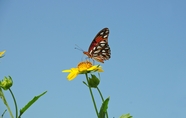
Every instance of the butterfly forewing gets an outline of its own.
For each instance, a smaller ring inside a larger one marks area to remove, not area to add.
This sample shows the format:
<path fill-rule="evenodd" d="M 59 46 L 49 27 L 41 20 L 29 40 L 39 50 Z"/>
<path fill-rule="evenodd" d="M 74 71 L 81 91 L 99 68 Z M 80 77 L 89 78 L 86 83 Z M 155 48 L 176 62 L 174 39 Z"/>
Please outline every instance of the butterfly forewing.
<path fill-rule="evenodd" d="M 110 57 L 111 53 L 110 48 L 108 44 L 109 29 L 107 28 L 105 28 L 101 30 L 95 37 L 90 45 L 88 52 L 84 52 L 84 54 L 85 54 L 89 57 L 95 59 L 96 61 L 104 63 L 104 60 L 108 60 Z"/>

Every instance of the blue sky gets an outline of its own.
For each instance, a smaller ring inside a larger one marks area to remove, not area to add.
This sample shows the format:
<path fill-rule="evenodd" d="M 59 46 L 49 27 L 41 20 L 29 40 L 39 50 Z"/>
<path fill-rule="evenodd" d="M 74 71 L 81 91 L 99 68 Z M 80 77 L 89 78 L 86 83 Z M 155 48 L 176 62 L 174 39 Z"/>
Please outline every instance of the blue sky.
<path fill-rule="evenodd" d="M 39 0 L 37 1 L 23 0 L 12 1 L 8 0 L 0 0 L 0 50 L 6 50 L 5 58 L 0 59 L 0 77 L 2 78 L 9 75 L 13 77 L 14 84 L 12 88 L 18 103 L 19 109 L 23 107 L 32 97 L 41 93 L 47 90 L 47 94 L 37 101 L 22 117 L 25 118 L 31 118 L 35 117 L 42 118 L 72 118 L 76 117 L 81 118 L 95 118 L 96 116 L 88 88 L 81 82 L 85 80 L 85 76 L 81 75 L 72 81 L 66 79 L 67 73 L 62 73 L 62 69 L 68 69 L 75 66 L 81 61 L 86 58 L 81 51 L 74 49 L 76 44 L 86 51 L 94 37 L 102 28 L 106 27 L 110 28 L 109 43 L 111 50 L 111 59 L 101 64 L 105 72 L 101 74 L 101 79 L 100 88 L 105 98 L 110 96 L 110 101 L 108 110 L 110 118 L 114 117 L 117 118 L 123 114 L 129 113 L 135 118 L 176 118 L 185 118 L 186 100 L 186 38 L 186 9 L 184 0 L 174 1 L 176 0 L 159 0 L 155 1 L 143 0 L 121 0 L 115 1 L 111 0 L 103 1 L 87 1 L 83 0 L 77 1 L 65 1 L 61 0 L 49 1 Z M 5 92 L 10 105 L 13 111 L 13 102 L 8 92 Z M 95 96 L 99 107 L 102 102 L 94 89 Z M 2 102 L 0 102 L 0 114 L 6 109 Z M 3 118 L 9 118 L 8 111 Z"/>

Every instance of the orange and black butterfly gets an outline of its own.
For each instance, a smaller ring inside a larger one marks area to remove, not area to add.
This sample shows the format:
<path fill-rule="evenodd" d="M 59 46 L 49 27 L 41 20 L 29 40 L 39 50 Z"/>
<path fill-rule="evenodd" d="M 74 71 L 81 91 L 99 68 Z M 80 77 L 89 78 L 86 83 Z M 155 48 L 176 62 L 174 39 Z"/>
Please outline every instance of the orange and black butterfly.
<path fill-rule="evenodd" d="M 88 57 L 93 59 L 99 62 L 104 63 L 105 60 L 109 60 L 111 57 L 111 51 L 108 43 L 109 29 L 107 28 L 102 29 L 99 33 L 98 31 L 98 33 L 93 40 L 89 47 L 88 52 L 84 51 L 83 53 L 88 56 Z"/>

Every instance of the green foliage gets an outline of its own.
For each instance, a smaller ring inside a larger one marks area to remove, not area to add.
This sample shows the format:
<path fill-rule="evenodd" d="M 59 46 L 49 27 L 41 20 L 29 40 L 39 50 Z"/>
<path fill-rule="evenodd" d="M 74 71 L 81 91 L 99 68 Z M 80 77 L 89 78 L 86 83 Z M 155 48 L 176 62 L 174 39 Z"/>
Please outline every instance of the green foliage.
<path fill-rule="evenodd" d="M 30 101 L 20 110 L 20 114 L 18 118 L 20 118 L 21 115 L 34 103 L 42 96 L 48 91 L 46 91 L 41 94 L 37 96 L 36 96 Z"/>
<path fill-rule="evenodd" d="M 127 114 L 125 114 L 120 117 L 121 118 L 132 118 L 132 115 L 131 117 L 129 113 Z"/>
<path fill-rule="evenodd" d="M 7 110 L 5 110 L 1 116 L 0 118 L 4 118 L 3 117 Z"/>
<path fill-rule="evenodd" d="M 99 114 L 99 118 L 105 118 L 106 112 L 107 114 L 108 105 L 110 97 L 108 97 L 102 104 Z"/>

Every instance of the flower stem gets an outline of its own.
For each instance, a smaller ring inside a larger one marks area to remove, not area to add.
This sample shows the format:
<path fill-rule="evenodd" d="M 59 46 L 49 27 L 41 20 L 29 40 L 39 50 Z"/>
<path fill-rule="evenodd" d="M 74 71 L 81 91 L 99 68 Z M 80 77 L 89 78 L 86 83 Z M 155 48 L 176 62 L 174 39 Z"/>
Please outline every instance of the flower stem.
<path fill-rule="evenodd" d="M 102 100 L 103 103 L 104 101 L 104 99 L 100 90 L 98 87 L 96 87 L 99 93 Z"/>
<path fill-rule="evenodd" d="M 96 113 L 98 118 L 99 118 L 99 116 L 98 112 L 94 98 L 90 85 L 89 87 L 88 85 L 89 89 L 92 99 Z M 87 84 L 88 82 L 88 74 L 87 73 L 85 74 L 86 76 Z"/>
<path fill-rule="evenodd" d="M 103 103 L 104 101 L 104 99 L 100 90 L 97 86 L 96 88 L 98 91 L 102 100 Z M 108 112 L 106 112 L 106 114 L 107 118 L 108 118 Z"/>
<path fill-rule="evenodd" d="M 14 117 L 8 104 L 8 102 L 7 102 L 5 97 L 1 88 L 0 89 L 0 96 L 2 99 L 8 110 L 9 114 L 10 114 L 11 118 L 15 118 Z"/>
<path fill-rule="evenodd" d="M 18 107 L 16 101 L 16 100 L 13 93 L 11 89 L 9 89 L 10 92 L 12 96 L 15 106 L 16 114 L 16 118 L 18 118 Z"/>

